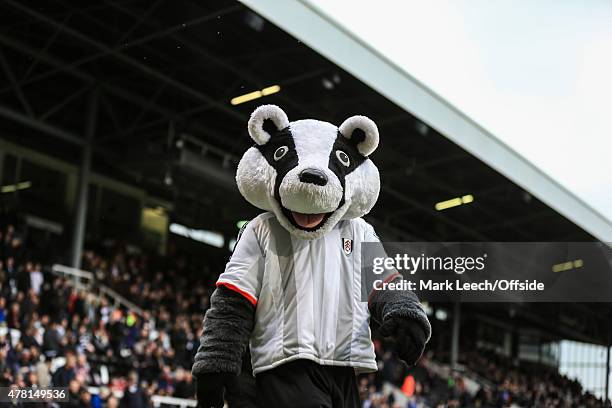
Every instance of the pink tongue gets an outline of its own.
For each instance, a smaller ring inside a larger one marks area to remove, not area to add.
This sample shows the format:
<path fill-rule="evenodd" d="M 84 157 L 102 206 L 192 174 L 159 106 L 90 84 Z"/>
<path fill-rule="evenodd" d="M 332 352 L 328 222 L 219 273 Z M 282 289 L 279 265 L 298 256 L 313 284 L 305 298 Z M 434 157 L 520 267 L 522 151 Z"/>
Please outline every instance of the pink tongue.
<path fill-rule="evenodd" d="M 300 226 L 304 228 L 313 228 L 317 226 L 322 222 L 325 215 L 324 213 L 320 214 L 305 214 L 291 211 L 291 212 L 295 222 Z"/>

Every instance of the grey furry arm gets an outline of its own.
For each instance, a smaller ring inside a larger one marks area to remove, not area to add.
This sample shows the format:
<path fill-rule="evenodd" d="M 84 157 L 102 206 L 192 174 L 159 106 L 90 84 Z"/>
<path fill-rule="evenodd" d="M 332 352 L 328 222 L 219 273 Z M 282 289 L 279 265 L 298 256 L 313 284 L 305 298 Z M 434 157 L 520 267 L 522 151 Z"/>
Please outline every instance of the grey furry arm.
<path fill-rule="evenodd" d="M 427 317 L 417 297 L 412 291 L 406 290 L 402 291 L 398 290 L 374 290 L 369 298 L 368 307 L 373 320 L 378 323 L 381 324 L 391 318 L 405 318 L 410 319 L 421 326 L 426 336 L 428 342 L 431 336 L 431 326 Z M 401 276 L 398 276 L 395 280 L 401 280 Z"/>
<path fill-rule="evenodd" d="M 239 374 L 241 369 L 243 355 L 247 347 L 250 336 L 254 326 L 254 319 L 255 307 L 249 301 L 239 294 L 222 286 L 216 289 L 211 297 L 211 305 L 204 318 L 202 335 L 200 339 L 200 345 L 197 352 L 192 369 L 192 373 L 195 377 L 204 373 L 218 373 Z"/>

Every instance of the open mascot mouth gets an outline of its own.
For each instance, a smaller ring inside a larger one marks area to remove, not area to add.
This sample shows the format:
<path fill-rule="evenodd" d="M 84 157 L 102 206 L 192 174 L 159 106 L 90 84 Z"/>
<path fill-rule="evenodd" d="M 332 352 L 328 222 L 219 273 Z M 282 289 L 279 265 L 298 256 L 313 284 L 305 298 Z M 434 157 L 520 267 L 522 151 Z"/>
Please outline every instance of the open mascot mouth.
<path fill-rule="evenodd" d="M 308 214 L 292 211 L 282 207 L 283 213 L 287 218 L 295 227 L 305 231 L 314 231 L 322 227 L 333 212 L 313 214 Z"/>

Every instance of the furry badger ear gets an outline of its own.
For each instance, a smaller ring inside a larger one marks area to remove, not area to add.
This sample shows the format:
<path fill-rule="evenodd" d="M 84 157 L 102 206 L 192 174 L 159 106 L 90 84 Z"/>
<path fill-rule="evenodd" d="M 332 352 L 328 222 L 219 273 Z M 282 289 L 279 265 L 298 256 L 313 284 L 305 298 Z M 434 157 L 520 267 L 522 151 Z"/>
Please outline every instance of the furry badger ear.
<path fill-rule="evenodd" d="M 261 105 L 252 113 L 248 123 L 248 130 L 249 134 L 256 144 L 260 145 L 264 145 L 270 140 L 272 132 L 286 128 L 289 124 L 288 118 L 284 111 L 279 107 L 275 105 Z"/>
<path fill-rule="evenodd" d="M 376 150 L 379 142 L 379 135 L 377 126 L 372 120 L 365 116 L 357 115 L 348 118 L 340 125 L 339 130 L 342 135 L 353 143 L 354 143 L 360 153 L 364 156 L 368 156 Z"/>

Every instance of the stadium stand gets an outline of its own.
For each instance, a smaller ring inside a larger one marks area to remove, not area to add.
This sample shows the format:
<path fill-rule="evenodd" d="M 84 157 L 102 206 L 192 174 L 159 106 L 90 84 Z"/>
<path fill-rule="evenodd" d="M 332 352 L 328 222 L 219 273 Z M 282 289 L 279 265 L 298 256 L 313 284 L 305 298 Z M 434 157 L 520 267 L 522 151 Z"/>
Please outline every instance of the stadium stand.
<path fill-rule="evenodd" d="M 53 267 L 36 262 L 40 255 L 28 249 L 37 247 L 21 237 L 18 229 L 9 224 L 1 241 L 7 264 L 0 264 L 0 386 L 67 386 L 70 392 L 69 407 L 127 406 L 138 407 L 193 404 L 194 385 L 190 369 L 197 345 L 202 315 L 207 308 L 215 277 L 223 262 L 210 262 L 206 267 L 185 257 L 161 257 L 113 243 L 108 246 L 84 251 L 83 268 L 91 273 L 91 283 L 66 268 Z M 553 369 L 538 364 L 515 366 L 510 359 L 482 350 L 460 354 L 461 369 L 454 371 L 431 351 L 414 368 L 406 368 L 394 355 L 380 337 L 375 343 L 380 368 L 378 373 L 360 376 L 359 383 L 364 408 L 405 407 L 497 407 L 520 406 L 571 407 L 610 407 Z"/>

